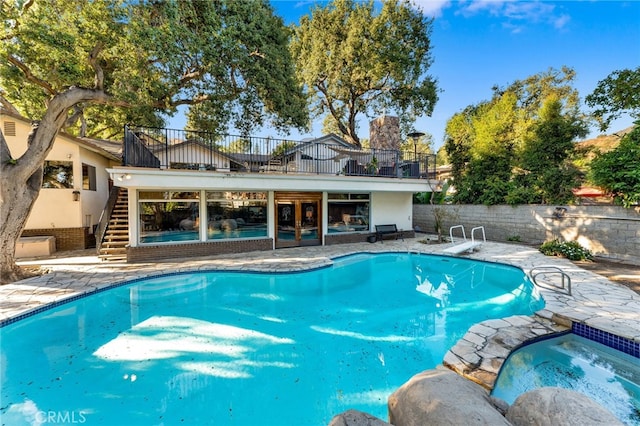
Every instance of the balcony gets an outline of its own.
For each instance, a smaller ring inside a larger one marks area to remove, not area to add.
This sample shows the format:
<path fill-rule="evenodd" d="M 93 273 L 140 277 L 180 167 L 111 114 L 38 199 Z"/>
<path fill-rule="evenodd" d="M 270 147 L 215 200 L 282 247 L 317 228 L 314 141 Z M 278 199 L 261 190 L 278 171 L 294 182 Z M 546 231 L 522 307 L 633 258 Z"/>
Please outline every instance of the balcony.
<path fill-rule="evenodd" d="M 410 152 L 398 150 L 361 149 L 347 143 L 336 135 L 328 135 L 312 140 L 296 141 L 266 137 L 227 135 L 216 135 L 208 132 L 126 126 L 124 131 L 123 166 L 162 169 L 181 169 L 231 173 L 311 174 L 420 179 L 434 179 L 436 172 L 435 155 Z"/>

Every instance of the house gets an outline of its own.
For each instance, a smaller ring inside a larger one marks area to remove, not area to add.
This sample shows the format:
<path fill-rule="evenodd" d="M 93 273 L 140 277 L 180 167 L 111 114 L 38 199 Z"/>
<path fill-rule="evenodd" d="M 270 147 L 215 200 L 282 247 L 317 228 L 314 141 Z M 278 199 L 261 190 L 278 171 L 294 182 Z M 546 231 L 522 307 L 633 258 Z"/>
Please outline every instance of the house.
<path fill-rule="evenodd" d="M 22 237 L 54 237 L 56 250 L 84 249 L 95 245 L 94 231 L 109 196 L 110 178 L 106 169 L 121 164 L 119 153 L 122 143 L 79 138 L 63 133 L 58 133 L 52 149 L 47 156 L 44 167 L 44 178 L 42 187 L 27 221 Z M 19 115 L 0 109 L 0 125 L 13 158 L 21 156 L 27 150 L 27 137 L 31 130 L 31 121 Z M 16 255 L 21 255 L 23 251 L 19 250 Z"/>
<path fill-rule="evenodd" d="M 400 152 L 399 119 L 385 116 L 371 122 L 370 149 L 358 149 L 335 135 L 299 142 L 269 138 L 230 136 L 218 137 L 202 132 L 161 129 L 125 128 L 123 166 L 112 166 L 108 171 L 115 185 L 128 193 L 126 200 L 128 219 L 126 259 L 130 262 L 169 258 L 313 245 L 325 245 L 363 241 L 375 232 L 375 224 L 392 224 L 412 235 L 412 194 L 431 190 L 429 177 L 435 175 L 435 164 L 429 163 L 422 156 Z M 428 163 L 434 170 L 427 170 Z"/>

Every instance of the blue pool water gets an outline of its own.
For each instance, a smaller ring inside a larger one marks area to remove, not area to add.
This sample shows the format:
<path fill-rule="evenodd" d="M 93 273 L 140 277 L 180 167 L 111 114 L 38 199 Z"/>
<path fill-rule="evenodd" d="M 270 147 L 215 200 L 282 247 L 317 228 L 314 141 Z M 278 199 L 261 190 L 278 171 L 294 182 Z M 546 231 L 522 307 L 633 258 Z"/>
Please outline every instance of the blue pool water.
<path fill-rule="evenodd" d="M 196 230 L 177 230 L 175 231 L 167 231 L 145 232 L 140 238 L 140 243 L 155 243 L 172 242 L 195 241 L 199 240 L 199 232 Z M 250 226 L 228 231 L 213 230 L 209 230 L 207 234 L 207 240 L 246 238 L 266 237 L 268 235 L 266 225 L 263 226 L 260 225 L 256 226 Z"/>
<path fill-rule="evenodd" d="M 376 255 L 362 254 L 336 259 L 333 266 L 302 273 L 277 274 L 214 272 L 164 276 L 128 284 L 76 300 L 2 327 L 2 404 L 0 412 L 4 425 L 32 424 L 45 416 L 81 419 L 87 424 L 157 424 L 312 425 L 327 424 L 333 416 L 352 407 L 387 419 L 387 397 L 413 375 L 440 364 L 445 353 L 473 324 L 486 319 L 533 313 L 545 304 L 521 270 L 513 267 L 448 257 L 389 253 Z"/>
<path fill-rule="evenodd" d="M 520 394 L 530 390 L 546 386 L 562 387 L 580 392 L 588 396 L 609 410 L 627 425 L 640 426 L 640 359 L 574 334 L 566 335 L 536 342 L 519 349 L 511 354 L 501 369 L 492 394 L 512 404 Z"/>

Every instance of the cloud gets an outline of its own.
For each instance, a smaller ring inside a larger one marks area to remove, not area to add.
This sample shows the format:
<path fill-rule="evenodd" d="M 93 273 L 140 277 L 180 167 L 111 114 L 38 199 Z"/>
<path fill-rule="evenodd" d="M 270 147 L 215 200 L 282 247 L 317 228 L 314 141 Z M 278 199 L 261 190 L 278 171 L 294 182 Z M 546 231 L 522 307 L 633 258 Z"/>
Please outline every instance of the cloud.
<path fill-rule="evenodd" d="M 570 20 L 570 16 L 566 14 L 560 14 L 556 9 L 556 5 L 552 3 L 537 0 L 529 1 L 507 0 L 464 0 L 459 3 L 459 9 L 456 13 L 468 17 L 479 14 L 486 13 L 494 17 L 505 20 L 502 26 L 513 33 L 517 33 L 521 32 L 525 29 L 527 24 L 545 24 L 550 25 L 557 29 L 561 29 L 565 27 Z"/>
<path fill-rule="evenodd" d="M 414 2 L 418 8 L 422 11 L 424 15 L 431 17 L 437 17 L 441 16 L 443 10 L 451 5 L 451 0 L 414 0 Z"/>

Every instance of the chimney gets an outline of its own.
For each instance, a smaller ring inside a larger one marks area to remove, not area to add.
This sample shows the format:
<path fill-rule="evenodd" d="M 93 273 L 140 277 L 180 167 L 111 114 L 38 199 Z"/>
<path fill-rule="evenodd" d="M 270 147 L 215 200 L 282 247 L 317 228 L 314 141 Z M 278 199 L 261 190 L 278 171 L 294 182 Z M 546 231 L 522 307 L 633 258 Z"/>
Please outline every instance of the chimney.
<path fill-rule="evenodd" d="M 384 115 L 375 119 L 370 122 L 370 147 L 374 149 L 387 150 L 399 150 L 400 146 L 400 135 L 399 118 L 397 117 Z"/>

